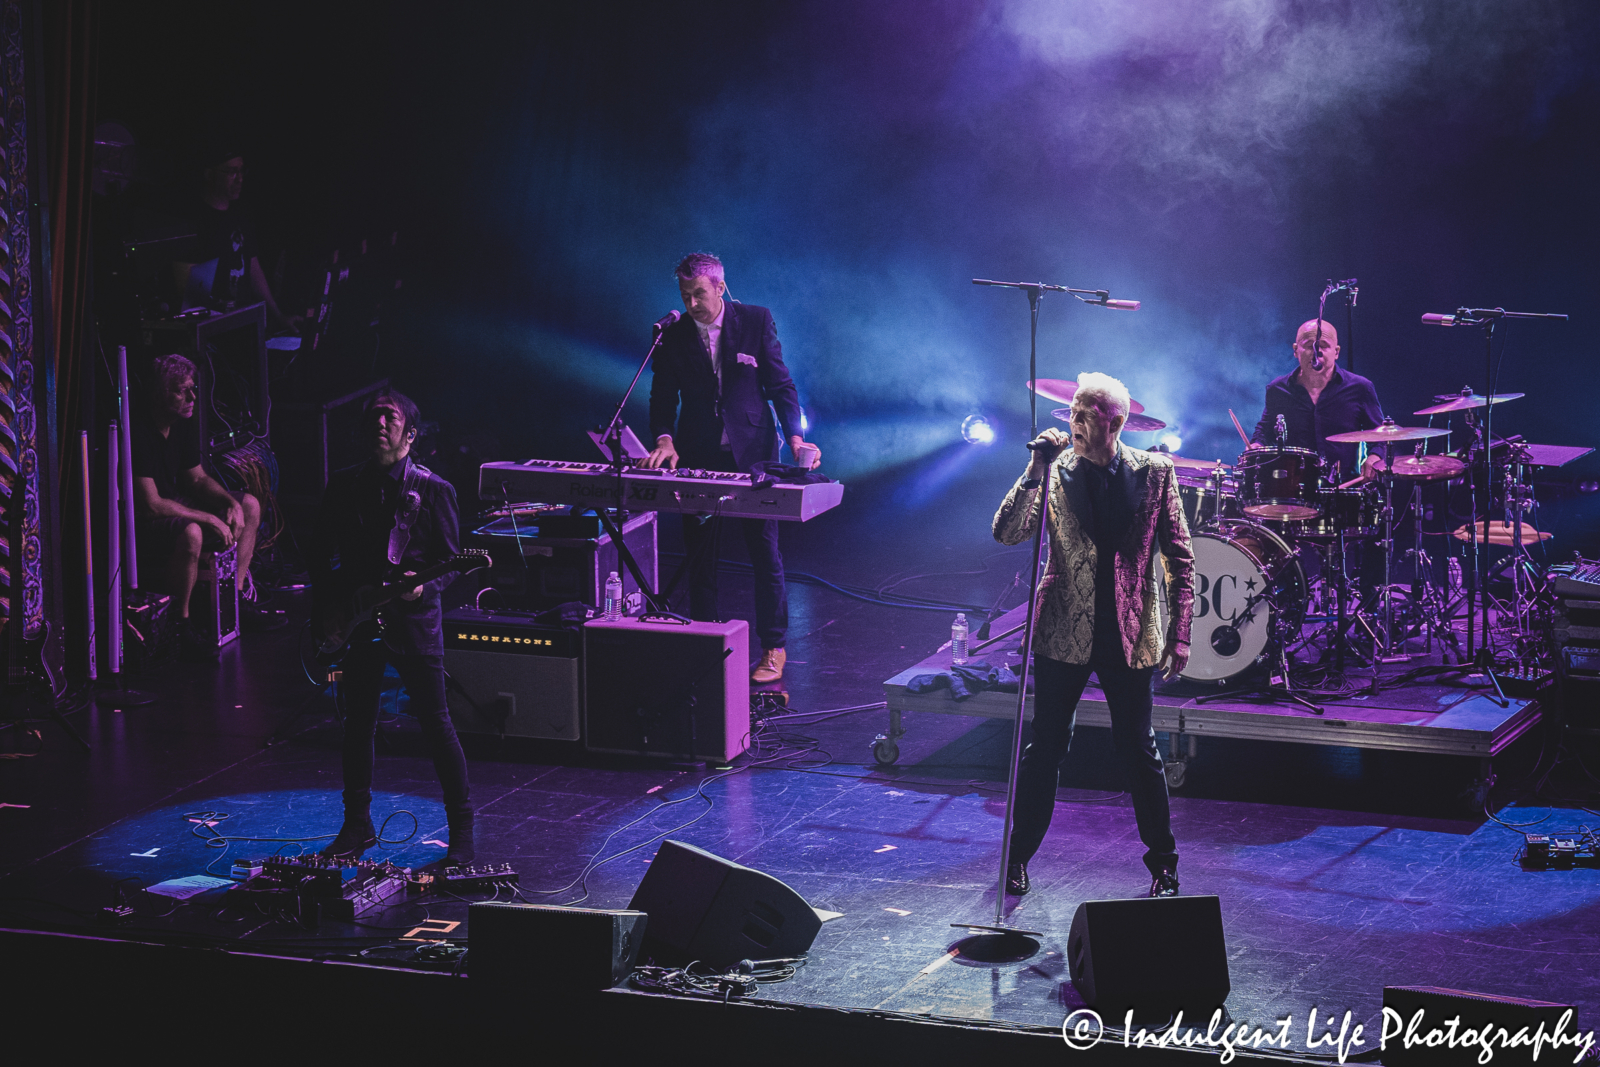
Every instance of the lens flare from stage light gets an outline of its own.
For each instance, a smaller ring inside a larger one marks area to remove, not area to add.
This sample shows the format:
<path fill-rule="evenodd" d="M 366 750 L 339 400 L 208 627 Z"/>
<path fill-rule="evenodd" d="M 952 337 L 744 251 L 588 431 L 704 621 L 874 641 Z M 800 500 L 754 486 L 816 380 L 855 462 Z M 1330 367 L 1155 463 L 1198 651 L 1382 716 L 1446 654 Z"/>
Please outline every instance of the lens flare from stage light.
<path fill-rule="evenodd" d="M 961 425 L 961 436 L 968 444 L 977 444 L 988 445 L 994 442 L 997 435 L 994 427 L 984 416 L 975 414 L 966 418 Z"/>
<path fill-rule="evenodd" d="M 1182 445 L 1182 439 L 1177 433 L 1168 433 L 1161 436 L 1158 443 L 1163 446 L 1169 451 L 1175 453 L 1180 452 Z"/>

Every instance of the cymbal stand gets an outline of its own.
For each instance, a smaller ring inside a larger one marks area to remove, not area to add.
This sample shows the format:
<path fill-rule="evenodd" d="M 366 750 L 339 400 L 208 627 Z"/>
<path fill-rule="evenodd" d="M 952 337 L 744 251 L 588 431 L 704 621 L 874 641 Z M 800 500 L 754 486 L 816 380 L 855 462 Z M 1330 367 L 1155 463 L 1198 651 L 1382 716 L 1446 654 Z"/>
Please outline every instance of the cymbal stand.
<path fill-rule="evenodd" d="M 1392 443 L 1385 440 L 1382 444 L 1383 451 L 1382 478 L 1384 503 L 1380 513 L 1384 534 L 1380 543 L 1383 554 L 1382 609 L 1381 639 L 1377 657 L 1379 663 L 1406 662 L 1412 657 L 1402 651 L 1397 652 L 1394 640 L 1394 615 L 1393 598 L 1390 593 L 1392 578 L 1394 514 L 1392 503 L 1393 498 Z"/>
<path fill-rule="evenodd" d="M 1536 584 L 1540 575 L 1540 569 L 1523 543 L 1524 511 L 1531 509 L 1534 503 L 1533 488 L 1525 484 L 1527 452 L 1525 445 L 1511 445 L 1503 471 L 1504 489 L 1505 523 L 1513 531 L 1508 562 L 1513 586 L 1511 613 L 1515 616 L 1516 643 L 1520 655 L 1534 640 L 1531 616 Z"/>
<path fill-rule="evenodd" d="M 1423 548 L 1423 535 L 1421 519 L 1423 482 L 1419 480 L 1413 483 L 1410 509 L 1413 516 L 1413 547 L 1406 552 L 1413 565 L 1412 598 L 1418 609 L 1420 624 L 1426 635 L 1425 651 L 1431 655 L 1434 648 L 1434 639 L 1437 634 L 1441 651 L 1447 639 L 1458 659 L 1462 656 L 1460 646 L 1450 621 L 1454 603 L 1447 588 L 1441 591 L 1433 580 L 1431 555 Z"/>

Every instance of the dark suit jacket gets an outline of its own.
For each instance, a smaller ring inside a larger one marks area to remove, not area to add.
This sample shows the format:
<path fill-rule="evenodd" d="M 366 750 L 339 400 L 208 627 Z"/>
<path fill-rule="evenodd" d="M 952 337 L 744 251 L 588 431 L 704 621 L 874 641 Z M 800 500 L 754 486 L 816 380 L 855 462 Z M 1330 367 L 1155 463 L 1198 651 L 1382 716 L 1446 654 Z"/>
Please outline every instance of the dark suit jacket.
<path fill-rule="evenodd" d="M 389 471 L 365 477 L 369 464 L 362 464 L 333 473 L 325 490 L 308 560 L 313 585 L 314 619 L 330 605 L 342 605 L 362 586 L 396 579 L 405 571 L 419 572 L 458 553 L 458 517 L 455 487 L 437 475 L 427 471 L 418 484 L 421 504 L 398 567 L 387 560 L 388 540 L 400 499 L 405 467 L 413 462 L 409 457 Z M 416 601 L 397 600 L 380 610 L 386 643 L 397 653 L 443 655 L 441 592 L 455 577 L 450 574 L 427 584 Z"/>
<path fill-rule="evenodd" d="M 1156 667 L 1169 645 L 1189 646 L 1193 603 L 1193 551 L 1170 457 L 1119 445 L 1122 464 L 1111 499 L 1114 509 L 1112 527 L 1123 529 L 1115 554 L 1115 609 L 1117 626 L 1130 667 Z M 1093 645 L 1098 550 L 1091 534 L 1091 511 L 1083 477 L 1076 472 L 1081 460 L 1069 448 L 1054 463 L 1051 490 L 1048 567 L 1040 587 L 1033 652 L 1067 664 L 1089 663 Z M 1027 486 L 1025 472 L 1004 500 L 993 521 L 993 536 L 1003 544 L 1016 545 L 1035 533 L 1039 519 L 1040 486 Z"/>
<path fill-rule="evenodd" d="M 727 301 L 719 343 L 723 375 L 720 389 L 710 356 L 701 342 L 697 324 L 686 315 L 664 331 L 661 345 L 654 357 L 650 402 L 651 446 L 662 433 L 671 435 L 683 467 L 714 467 L 722 450 L 721 439 L 725 426 L 737 468 L 748 471 L 755 463 L 777 460 L 781 446 L 770 400 L 787 436 L 802 436 L 797 392 L 784 363 L 774 321 L 769 309 Z"/>

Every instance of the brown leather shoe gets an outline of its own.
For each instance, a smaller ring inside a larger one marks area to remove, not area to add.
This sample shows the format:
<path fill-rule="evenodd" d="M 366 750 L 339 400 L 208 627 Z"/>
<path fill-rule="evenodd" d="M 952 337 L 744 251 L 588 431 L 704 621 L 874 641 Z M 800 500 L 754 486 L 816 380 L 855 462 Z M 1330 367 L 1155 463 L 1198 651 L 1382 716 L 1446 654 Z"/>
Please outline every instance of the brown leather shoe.
<path fill-rule="evenodd" d="M 765 684 L 781 680 L 786 660 L 786 651 L 782 648 L 764 650 L 761 659 L 751 674 L 751 680 L 759 684 Z"/>

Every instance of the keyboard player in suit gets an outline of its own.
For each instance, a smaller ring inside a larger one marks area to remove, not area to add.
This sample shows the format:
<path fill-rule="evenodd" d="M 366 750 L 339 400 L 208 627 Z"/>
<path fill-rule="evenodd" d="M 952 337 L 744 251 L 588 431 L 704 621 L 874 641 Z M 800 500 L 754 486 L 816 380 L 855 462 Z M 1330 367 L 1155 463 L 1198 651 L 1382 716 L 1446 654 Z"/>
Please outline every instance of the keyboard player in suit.
<path fill-rule="evenodd" d="M 655 443 L 643 466 L 748 472 L 757 464 L 780 458 L 779 424 L 798 464 L 814 470 L 820 463 L 820 450 L 804 441 L 796 389 L 785 364 L 771 311 L 728 299 L 723 265 L 715 256 L 697 252 L 682 259 L 675 272 L 687 316 L 666 327 L 652 365 L 650 424 Z M 787 599 L 777 520 L 739 519 L 755 576 L 755 630 L 763 652 L 750 677 L 760 684 L 781 679 L 786 659 Z M 717 620 L 717 550 L 719 517 L 684 515 L 683 523 L 690 582 L 691 618 L 704 622 Z"/>

